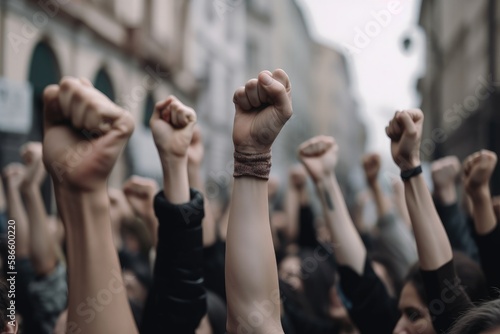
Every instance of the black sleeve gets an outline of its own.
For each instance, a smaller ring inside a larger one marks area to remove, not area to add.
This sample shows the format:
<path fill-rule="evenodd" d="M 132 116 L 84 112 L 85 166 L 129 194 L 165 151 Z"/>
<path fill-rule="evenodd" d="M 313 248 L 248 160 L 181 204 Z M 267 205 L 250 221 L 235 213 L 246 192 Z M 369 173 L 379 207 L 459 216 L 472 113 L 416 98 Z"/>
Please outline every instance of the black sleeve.
<path fill-rule="evenodd" d="M 174 205 L 168 202 L 162 192 L 156 195 L 154 203 L 155 213 L 159 221 L 157 254 L 155 263 L 153 287 L 149 294 L 144 311 L 141 332 L 146 334 L 155 333 L 193 334 L 207 310 L 202 268 L 203 263 L 202 238 L 202 230 L 201 223 L 204 216 L 203 198 L 199 192 L 191 189 L 190 194 L 191 199 L 189 203 L 178 205 Z"/>
<path fill-rule="evenodd" d="M 429 311 L 432 319 L 434 330 L 439 334 L 446 333 L 454 322 L 466 311 L 473 306 L 460 284 L 460 280 L 456 274 L 453 262 L 453 259 L 436 270 L 430 271 L 421 270 L 422 278 L 428 302 Z"/>
<path fill-rule="evenodd" d="M 225 242 L 218 240 L 212 245 L 204 248 L 203 253 L 204 261 L 203 265 L 205 284 L 206 289 L 215 293 L 225 302 L 226 301 L 225 280 Z"/>
<path fill-rule="evenodd" d="M 434 200 L 435 207 L 442 222 L 451 244 L 452 248 L 463 252 L 475 261 L 479 262 L 479 256 L 477 246 L 473 237 L 473 232 L 465 217 L 460 210 L 458 203 L 456 203 L 449 205 L 442 205 L 438 200 Z"/>
<path fill-rule="evenodd" d="M 314 219 L 315 219 L 313 211 L 311 207 L 307 205 L 300 208 L 299 217 L 299 228 L 298 243 L 299 247 L 304 248 L 315 248 L 318 244 L 316 236 L 316 232 L 314 224 Z"/>
<path fill-rule="evenodd" d="M 477 235 L 476 237 L 482 268 L 488 283 L 490 295 L 495 298 L 499 298 L 500 280 L 500 264 L 498 260 L 500 253 L 500 225 L 497 223 L 496 227 L 489 233 L 481 236 Z"/>
<path fill-rule="evenodd" d="M 349 267 L 339 265 L 338 270 L 340 277 L 340 281 L 342 292 L 347 299 L 346 307 L 353 322 L 363 334 L 371 333 L 378 334 L 391 334 L 396 325 L 400 315 L 397 306 L 397 301 L 389 296 L 385 287 L 373 270 L 370 261 L 366 259 L 364 271 L 361 277 Z"/>

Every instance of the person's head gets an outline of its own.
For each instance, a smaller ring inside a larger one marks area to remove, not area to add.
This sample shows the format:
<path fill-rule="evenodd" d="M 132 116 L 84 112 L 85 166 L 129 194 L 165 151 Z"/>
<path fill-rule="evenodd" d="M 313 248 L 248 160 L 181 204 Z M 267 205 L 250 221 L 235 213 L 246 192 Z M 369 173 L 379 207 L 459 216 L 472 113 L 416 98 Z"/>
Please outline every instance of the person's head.
<path fill-rule="evenodd" d="M 16 319 L 15 308 L 11 306 L 11 302 L 9 296 L 9 289 L 7 284 L 4 280 L 0 280 L 0 333 L 5 334 L 13 334 L 17 333 L 18 326 Z M 11 310 L 8 309 L 11 308 Z"/>
<path fill-rule="evenodd" d="M 394 333 L 411 333 L 428 334 L 435 333 L 432 325 L 431 314 L 428 307 L 429 301 L 426 295 L 424 286 L 418 263 L 417 262 L 410 270 L 400 295 L 399 302 L 399 308 L 402 314 L 394 330 Z M 454 252 L 454 264 L 459 282 L 450 282 L 454 286 L 460 285 L 467 294 L 472 302 L 478 302 L 484 300 L 487 296 L 487 285 L 483 274 L 479 266 L 472 260 L 462 253 Z"/>
<path fill-rule="evenodd" d="M 451 334 L 467 334 L 471 333 L 484 334 L 500 334 L 500 300 L 498 299 L 483 304 L 470 310 L 464 315 L 460 317 L 448 333 Z"/>

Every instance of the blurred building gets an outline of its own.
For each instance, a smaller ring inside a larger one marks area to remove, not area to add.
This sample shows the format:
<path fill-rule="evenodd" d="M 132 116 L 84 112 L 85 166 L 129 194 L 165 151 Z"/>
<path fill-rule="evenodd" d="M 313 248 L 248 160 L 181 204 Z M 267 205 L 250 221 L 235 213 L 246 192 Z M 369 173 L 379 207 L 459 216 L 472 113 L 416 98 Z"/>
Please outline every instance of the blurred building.
<path fill-rule="evenodd" d="M 161 179 L 161 169 L 148 124 L 155 102 L 174 94 L 197 110 L 206 143 L 205 174 L 224 189 L 232 179 L 232 122 L 234 111 L 232 100 L 234 90 L 264 69 L 283 68 L 291 77 L 295 115 L 279 138 L 274 150 L 273 173 L 280 174 L 296 159 L 296 148 L 303 141 L 320 133 L 334 135 L 342 146 L 340 172 L 347 174 L 349 164 L 357 160 L 364 147 L 364 130 L 358 119 L 356 105 L 352 96 L 348 69 L 344 56 L 338 50 L 314 41 L 300 7 L 291 0 L 87 0 L 1 0 L 0 5 L 0 168 L 13 161 L 19 161 L 18 147 L 28 140 L 42 140 L 42 89 L 68 75 L 90 78 L 96 87 L 135 116 L 137 127 L 112 176 L 111 185 L 118 186 L 123 178 L 133 173 Z M 219 189 L 209 189 L 216 196 Z M 49 187 L 47 183 L 45 192 L 48 199 Z"/>
<path fill-rule="evenodd" d="M 500 32 L 500 7 L 495 0 L 447 0 L 443 1 L 422 0 L 419 22 L 427 34 L 426 76 L 419 81 L 418 87 L 422 95 L 422 109 L 426 116 L 425 128 L 422 151 L 427 157 L 436 158 L 452 154 L 456 155 L 461 159 L 483 147 L 500 153 L 500 117 L 499 82 L 500 66 L 498 57 Z M 500 172 L 498 167 L 493 182 L 495 193 L 500 193 Z"/>

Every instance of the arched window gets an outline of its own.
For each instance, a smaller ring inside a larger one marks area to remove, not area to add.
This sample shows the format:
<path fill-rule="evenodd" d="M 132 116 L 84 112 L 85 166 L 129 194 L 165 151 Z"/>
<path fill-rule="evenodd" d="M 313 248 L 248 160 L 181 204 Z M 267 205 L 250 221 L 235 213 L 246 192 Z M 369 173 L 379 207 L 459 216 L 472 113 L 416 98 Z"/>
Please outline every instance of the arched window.
<path fill-rule="evenodd" d="M 115 101 L 115 94 L 110 76 L 109 75 L 105 69 L 100 69 L 97 74 L 94 80 L 94 86 L 100 91 L 107 96 L 110 100 Z"/>
<path fill-rule="evenodd" d="M 153 95 L 151 92 L 147 95 L 144 108 L 143 119 L 143 123 L 146 128 L 149 128 L 149 122 L 154 110 L 155 102 L 155 100 Z"/>
<path fill-rule="evenodd" d="M 39 42 L 34 49 L 31 60 L 28 79 L 33 88 L 33 119 L 32 127 L 27 139 L 33 141 L 41 141 L 43 137 L 43 91 L 48 85 L 57 84 L 60 80 L 61 74 L 57 59 L 51 47 L 45 42 Z M 47 212 L 51 212 L 51 185 L 48 177 L 43 184 L 41 190 Z"/>
<path fill-rule="evenodd" d="M 42 139 L 43 129 L 42 115 L 43 109 L 43 92 L 46 87 L 51 84 L 57 84 L 61 77 L 59 66 L 55 54 L 49 45 L 44 42 L 40 42 L 35 46 L 31 60 L 28 80 L 31 84 L 33 88 L 33 121 L 31 131 L 29 135 L 29 139 L 39 141 Z"/>

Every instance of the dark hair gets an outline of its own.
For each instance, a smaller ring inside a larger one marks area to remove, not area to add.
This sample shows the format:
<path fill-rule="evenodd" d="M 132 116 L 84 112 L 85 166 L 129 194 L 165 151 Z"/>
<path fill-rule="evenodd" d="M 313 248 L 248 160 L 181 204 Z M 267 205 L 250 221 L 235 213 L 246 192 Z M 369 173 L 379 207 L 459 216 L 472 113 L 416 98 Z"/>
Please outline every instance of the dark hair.
<path fill-rule="evenodd" d="M 457 320 L 448 333 L 451 334 L 471 334 L 480 333 L 500 328 L 500 300 L 497 299 L 483 304 L 478 307 L 470 309 L 467 313 Z"/>
<path fill-rule="evenodd" d="M 454 266 L 456 273 L 460 281 L 460 284 L 464 289 L 471 301 L 476 304 L 485 300 L 488 298 L 487 285 L 486 280 L 482 271 L 478 264 L 472 260 L 465 254 L 454 250 L 453 255 Z M 417 263 L 412 266 L 405 280 L 405 283 L 411 282 L 414 286 L 420 298 L 421 298 L 426 306 L 429 302 L 426 295 L 425 290 L 420 272 L 419 264 Z"/>
<path fill-rule="evenodd" d="M 396 294 L 402 289 L 403 283 L 401 278 L 398 272 L 395 264 L 393 260 L 386 254 L 382 252 L 374 252 L 370 255 L 371 260 L 378 263 L 384 267 L 388 275 L 391 280 L 392 286 Z"/>
<path fill-rule="evenodd" d="M 7 313 L 7 308 L 8 308 L 10 304 L 10 300 L 8 297 L 8 285 L 7 285 L 5 280 L 4 279 L 0 279 L 0 333 L 5 331 L 8 322 Z"/>

